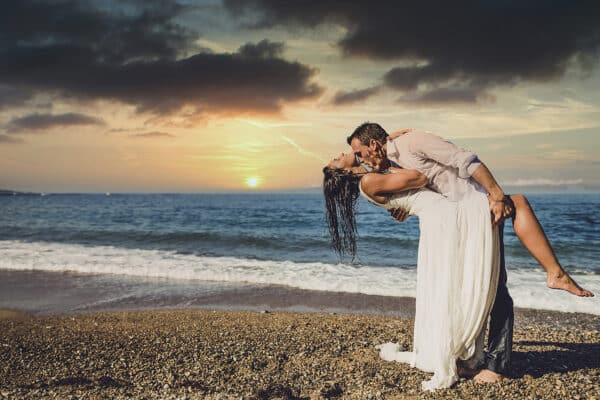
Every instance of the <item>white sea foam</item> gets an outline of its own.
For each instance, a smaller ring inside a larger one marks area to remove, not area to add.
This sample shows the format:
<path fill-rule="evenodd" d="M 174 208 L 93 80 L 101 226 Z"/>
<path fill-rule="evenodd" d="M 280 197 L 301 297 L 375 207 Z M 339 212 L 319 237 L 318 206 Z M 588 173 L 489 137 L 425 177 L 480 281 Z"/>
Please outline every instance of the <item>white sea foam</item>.
<path fill-rule="evenodd" d="M 98 274 L 113 274 L 186 280 L 195 279 L 208 281 L 245 282 L 268 284 L 280 284 L 304 289 L 359 293 L 392 296 L 404 296 L 415 297 L 416 269 L 394 267 L 354 266 L 345 264 L 301 263 L 286 261 L 271 261 L 226 257 L 210 257 L 179 254 L 168 251 L 119 248 L 110 246 L 87 246 L 68 244 L 38 242 L 0 241 L 0 269 L 22 270 L 69 271 Z M 582 285 L 596 293 L 598 297 L 581 299 L 561 291 L 550 290 L 545 287 L 545 278 L 542 270 L 512 270 L 508 272 L 510 290 L 515 306 L 573 312 L 582 312 L 600 315 L 600 275 L 587 274 L 574 276 Z"/>

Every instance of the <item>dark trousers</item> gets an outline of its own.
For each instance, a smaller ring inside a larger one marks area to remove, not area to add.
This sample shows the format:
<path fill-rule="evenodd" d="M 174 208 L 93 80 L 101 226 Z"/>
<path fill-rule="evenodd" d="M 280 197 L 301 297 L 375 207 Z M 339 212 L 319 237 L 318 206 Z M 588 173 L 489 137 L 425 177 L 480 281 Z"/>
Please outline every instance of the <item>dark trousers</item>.
<path fill-rule="evenodd" d="M 488 341 L 488 347 L 483 367 L 506 376 L 510 375 L 513 335 L 514 318 L 513 301 L 506 286 L 507 276 L 505 264 L 503 232 L 504 232 L 504 223 L 499 224 L 500 252 L 500 274 L 496 297 L 490 316 L 490 321 Z"/>

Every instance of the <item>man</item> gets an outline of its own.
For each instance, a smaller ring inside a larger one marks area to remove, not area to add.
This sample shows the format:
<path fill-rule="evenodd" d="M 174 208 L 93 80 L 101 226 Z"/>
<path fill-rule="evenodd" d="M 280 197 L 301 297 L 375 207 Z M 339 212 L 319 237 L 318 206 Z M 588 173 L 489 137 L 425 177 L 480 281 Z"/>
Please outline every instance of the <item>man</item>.
<path fill-rule="evenodd" d="M 543 230 L 523 196 L 506 196 L 486 166 L 471 152 L 460 148 L 428 132 L 420 132 L 409 129 L 389 135 L 378 124 L 366 123 L 357 128 L 348 140 L 358 160 L 367 164 L 376 171 L 383 171 L 393 164 L 408 169 L 416 169 L 428 177 L 428 187 L 453 200 L 458 200 L 474 186 L 481 190 L 487 191 L 493 222 L 499 226 L 501 259 L 500 281 L 498 286 L 496 298 L 490 317 L 490 328 L 488 346 L 484 368 L 474 378 L 479 382 L 496 382 L 509 372 L 512 345 L 513 313 L 512 301 L 506 287 L 506 275 L 502 234 L 504 219 L 511 216 L 516 225 L 515 211 L 522 210 L 517 212 L 520 229 L 515 231 L 520 240 L 545 269 L 547 286 L 552 289 L 560 289 L 581 297 L 594 297 L 593 293 L 579 286 L 562 267 L 556 258 Z M 400 221 L 406 219 L 406 211 L 396 210 L 391 214 Z M 523 223 L 529 226 L 523 231 Z M 464 376 L 469 373 L 463 369 Z"/>
<path fill-rule="evenodd" d="M 483 368 L 474 378 L 479 382 L 496 382 L 509 374 L 511 360 L 514 317 L 513 302 L 506 286 L 506 272 L 504 259 L 503 232 L 503 220 L 514 212 L 514 207 L 485 165 L 473 153 L 458 147 L 428 132 L 409 130 L 398 132 L 392 141 L 387 133 L 380 125 L 373 123 L 363 123 L 347 139 L 358 159 L 376 171 L 384 170 L 393 163 L 403 168 L 418 170 L 428 177 L 430 189 L 437 191 L 452 200 L 459 200 L 471 185 L 481 186 L 487 191 L 493 222 L 499 226 L 501 256 L 500 275 L 496 298 L 490 316 L 490 327 L 486 357 Z M 406 219 L 404 210 L 397 210 L 391 214 L 399 220 Z"/>

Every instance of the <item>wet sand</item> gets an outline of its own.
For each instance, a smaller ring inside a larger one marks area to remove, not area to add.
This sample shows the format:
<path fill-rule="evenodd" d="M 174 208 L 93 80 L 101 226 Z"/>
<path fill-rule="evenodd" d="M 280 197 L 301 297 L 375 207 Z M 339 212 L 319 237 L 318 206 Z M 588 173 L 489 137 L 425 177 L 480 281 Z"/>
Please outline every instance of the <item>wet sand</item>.
<path fill-rule="evenodd" d="M 478 385 L 468 380 L 459 381 L 453 388 L 431 394 L 420 391 L 420 382 L 430 376 L 406 365 L 380 360 L 374 345 L 388 341 L 396 341 L 411 347 L 412 319 L 388 315 L 281 312 L 184 310 L 98 312 L 51 316 L 32 316 L 4 309 L 0 314 L 0 397 L 5 398 L 60 398 L 111 399 L 115 398 L 174 399 L 315 399 L 319 398 L 364 399 L 471 398 L 600 399 L 600 316 L 517 309 L 512 379 L 500 385 Z"/>
<path fill-rule="evenodd" d="M 310 290 L 306 290 L 280 285 L 216 282 L 193 280 L 172 280 L 160 278 L 131 277 L 122 275 L 82 274 L 67 272 L 23 271 L 0 270 L 0 308 L 20 309 L 37 316 L 111 311 L 171 309 L 230 309 L 259 311 L 265 309 L 274 311 L 360 313 L 390 315 L 402 317 L 414 317 L 414 298 L 383 296 Z"/>

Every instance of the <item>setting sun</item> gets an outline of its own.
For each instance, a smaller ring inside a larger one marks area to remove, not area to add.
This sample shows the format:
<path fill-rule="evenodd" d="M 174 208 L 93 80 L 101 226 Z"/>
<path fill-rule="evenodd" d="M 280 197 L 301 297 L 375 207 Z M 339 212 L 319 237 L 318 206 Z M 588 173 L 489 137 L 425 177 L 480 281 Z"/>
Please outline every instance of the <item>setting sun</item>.
<path fill-rule="evenodd" d="M 259 182 L 259 178 L 255 177 L 250 177 L 246 178 L 246 185 L 253 188 L 258 186 Z"/>

